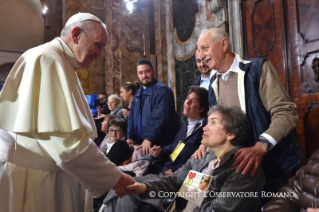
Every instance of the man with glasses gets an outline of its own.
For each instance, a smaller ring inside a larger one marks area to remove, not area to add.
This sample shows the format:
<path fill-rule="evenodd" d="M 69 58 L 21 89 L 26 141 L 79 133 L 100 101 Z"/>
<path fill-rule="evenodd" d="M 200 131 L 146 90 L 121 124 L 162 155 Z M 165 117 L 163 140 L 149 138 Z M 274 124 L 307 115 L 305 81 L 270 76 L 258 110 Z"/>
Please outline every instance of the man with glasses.
<path fill-rule="evenodd" d="M 174 96 L 172 90 L 155 78 L 155 71 L 150 60 L 146 59 L 142 59 L 137 62 L 137 75 L 143 86 L 136 93 L 132 101 L 130 112 L 128 119 L 127 143 L 131 144 L 135 143 L 141 146 L 138 148 L 143 148 L 143 154 L 147 156 L 152 145 L 165 146 L 172 143 L 175 135 L 179 129 L 179 124 L 174 103 Z"/>

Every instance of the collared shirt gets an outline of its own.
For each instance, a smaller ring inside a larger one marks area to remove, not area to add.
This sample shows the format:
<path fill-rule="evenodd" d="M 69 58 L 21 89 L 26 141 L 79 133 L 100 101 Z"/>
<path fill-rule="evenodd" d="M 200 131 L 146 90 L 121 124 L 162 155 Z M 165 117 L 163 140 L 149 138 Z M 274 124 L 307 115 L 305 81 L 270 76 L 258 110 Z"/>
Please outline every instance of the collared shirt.
<path fill-rule="evenodd" d="M 218 70 L 216 74 L 218 79 L 219 75 L 221 79 L 225 81 L 227 80 L 230 75 L 231 72 L 238 73 L 239 67 L 239 62 L 236 56 L 235 55 L 234 60 L 231 66 L 228 71 L 224 73 L 219 73 Z M 274 147 L 277 143 L 277 141 L 271 136 L 265 133 L 262 133 L 260 136 L 260 138 L 262 137 L 266 138 Z"/>
<path fill-rule="evenodd" d="M 202 87 L 206 89 L 207 91 L 209 89 L 210 81 L 210 77 L 207 77 L 205 78 L 202 73 L 200 83 L 200 87 Z"/>
<path fill-rule="evenodd" d="M 219 76 L 220 74 L 221 79 L 225 81 L 227 80 L 231 72 L 238 73 L 239 66 L 239 62 L 235 56 L 234 59 L 234 60 L 231 66 L 227 72 L 223 73 L 221 73 L 217 71 L 217 79 Z"/>

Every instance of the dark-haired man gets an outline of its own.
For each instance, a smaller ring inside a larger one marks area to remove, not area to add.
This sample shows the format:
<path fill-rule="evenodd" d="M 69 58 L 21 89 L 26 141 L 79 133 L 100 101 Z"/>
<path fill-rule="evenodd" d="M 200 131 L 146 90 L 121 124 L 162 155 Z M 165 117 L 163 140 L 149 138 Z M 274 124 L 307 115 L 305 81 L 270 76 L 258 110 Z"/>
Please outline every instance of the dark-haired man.
<path fill-rule="evenodd" d="M 179 129 L 179 124 L 174 103 L 174 96 L 172 90 L 155 78 L 155 71 L 150 60 L 146 59 L 142 59 L 137 62 L 137 74 L 142 86 L 135 95 L 132 101 L 128 122 L 127 142 L 130 144 L 135 142 L 140 145 L 140 148 L 143 148 L 143 155 L 149 154 L 149 150 L 152 145 L 163 146 L 170 144 L 173 140 L 175 135 Z"/>
<path fill-rule="evenodd" d="M 194 85 L 202 87 L 208 90 L 209 88 L 210 83 L 211 85 L 210 79 L 211 69 L 209 69 L 208 65 L 199 57 L 200 55 L 198 50 L 196 50 L 195 55 L 197 67 L 201 75 L 200 75 L 193 80 L 192 85 Z M 215 72 L 214 69 L 213 71 Z"/>
<path fill-rule="evenodd" d="M 108 114 L 110 114 L 111 111 L 109 109 L 107 105 L 108 96 L 106 92 L 99 92 L 98 94 L 98 98 L 103 104 L 103 109 L 101 113 L 105 115 Z"/>

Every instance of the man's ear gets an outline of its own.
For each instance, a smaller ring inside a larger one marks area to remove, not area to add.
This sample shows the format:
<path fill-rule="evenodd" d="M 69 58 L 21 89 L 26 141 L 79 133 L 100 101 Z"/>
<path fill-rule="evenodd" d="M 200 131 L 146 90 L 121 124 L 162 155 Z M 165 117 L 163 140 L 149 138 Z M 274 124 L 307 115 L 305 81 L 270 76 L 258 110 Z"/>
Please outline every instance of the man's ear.
<path fill-rule="evenodd" d="M 228 48 L 229 45 L 226 39 L 224 37 L 221 41 L 222 47 L 223 52 L 226 52 Z"/>
<path fill-rule="evenodd" d="M 83 30 L 79 27 L 74 27 L 71 32 L 72 39 L 73 43 L 78 44 L 79 39 Z"/>

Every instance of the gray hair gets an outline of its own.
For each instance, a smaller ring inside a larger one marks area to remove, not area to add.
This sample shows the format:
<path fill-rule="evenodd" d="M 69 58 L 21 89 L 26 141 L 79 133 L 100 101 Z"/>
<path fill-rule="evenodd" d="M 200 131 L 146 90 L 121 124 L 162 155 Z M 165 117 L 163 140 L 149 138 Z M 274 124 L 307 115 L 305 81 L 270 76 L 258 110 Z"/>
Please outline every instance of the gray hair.
<path fill-rule="evenodd" d="M 230 41 L 229 37 L 226 32 L 226 31 L 220 28 L 211 28 L 209 29 L 204 29 L 201 33 L 198 39 L 199 40 L 203 35 L 204 34 L 207 32 L 211 32 L 211 33 L 213 37 L 213 41 L 215 42 L 219 42 L 223 39 L 226 39 L 229 44 L 229 48 L 232 49 L 232 45 Z"/>
<path fill-rule="evenodd" d="M 110 95 L 108 98 L 108 99 L 113 98 L 118 102 L 120 102 L 120 97 L 116 94 L 112 94 L 114 95 Z"/>
<path fill-rule="evenodd" d="M 222 118 L 221 122 L 226 132 L 235 135 L 235 138 L 230 141 L 234 146 L 239 145 L 245 147 L 252 146 L 252 138 L 251 125 L 250 121 L 246 115 L 239 107 L 235 106 L 227 107 L 228 106 L 216 105 L 212 107 L 211 107 L 208 113 L 208 117 L 209 116 L 214 113 L 218 113 L 220 114 Z"/>

